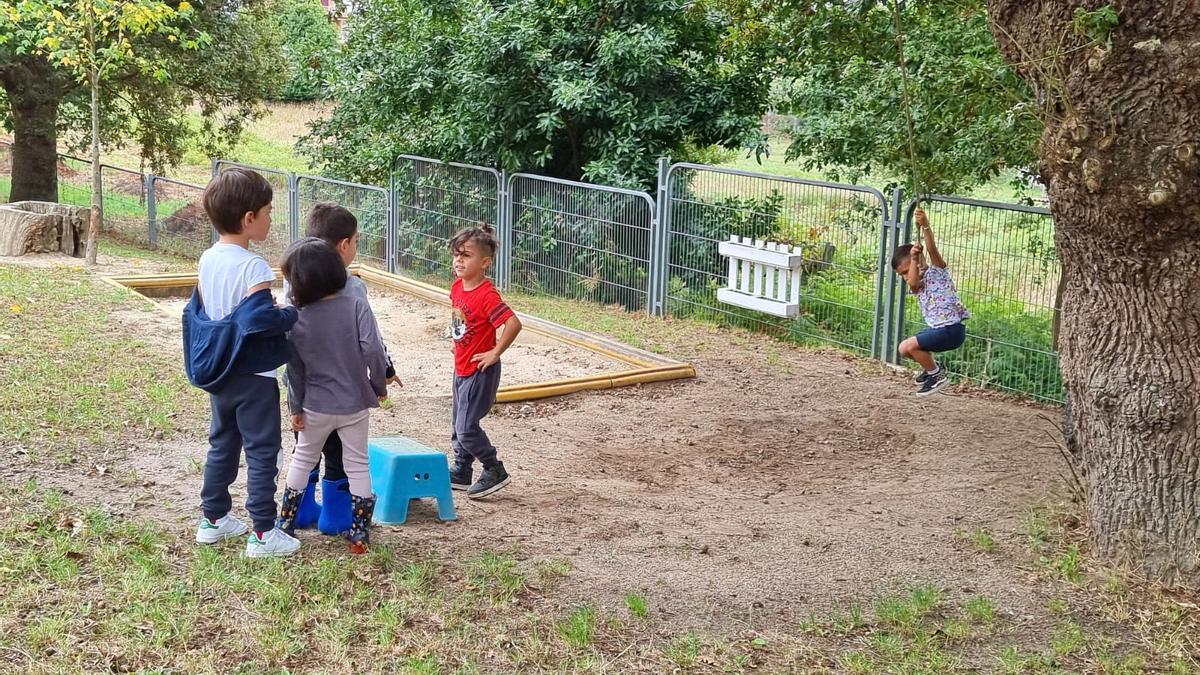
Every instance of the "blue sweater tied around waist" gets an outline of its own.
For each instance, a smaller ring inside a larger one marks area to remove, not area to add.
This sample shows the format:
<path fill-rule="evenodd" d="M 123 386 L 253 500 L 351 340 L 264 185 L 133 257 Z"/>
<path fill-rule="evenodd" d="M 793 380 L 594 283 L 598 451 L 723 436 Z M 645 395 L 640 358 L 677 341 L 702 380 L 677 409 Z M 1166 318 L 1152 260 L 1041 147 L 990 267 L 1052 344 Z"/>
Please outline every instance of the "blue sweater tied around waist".
<path fill-rule="evenodd" d="M 290 354 L 286 334 L 298 320 L 298 312 L 294 307 L 277 307 L 269 289 L 262 289 L 244 298 L 227 317 L 217 321 L 210 320 L 203 307 L 198 290 L 194 291 L 183 314 L 183 335 L 185 368 L 191 384 L 211 393 L 218 393 L 231 377 L 271 371 L 287 363 Z"/>

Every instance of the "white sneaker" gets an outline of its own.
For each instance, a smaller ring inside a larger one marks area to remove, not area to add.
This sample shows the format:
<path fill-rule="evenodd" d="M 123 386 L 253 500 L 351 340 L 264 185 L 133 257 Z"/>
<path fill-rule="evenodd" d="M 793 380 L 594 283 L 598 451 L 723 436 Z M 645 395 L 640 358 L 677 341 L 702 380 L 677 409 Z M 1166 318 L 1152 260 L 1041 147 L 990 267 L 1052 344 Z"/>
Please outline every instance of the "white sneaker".
<path fill-rule="evenodd" d="M 214 544 L 228 538 L 239 536 L 248 532 L 248 527 L 241 521 L 229 514 L 213 523 L 203 516 L 199 522 L 196 534 L 196 542 L 202 544 Z"/>
<path fill-rule="evenodd" d="M 277 528 L 274 528 L 260 538 L 257 534 L 252 532 L 247 539 L 245 555 L 252 558 L 263 557 L 275 557 L 291 555 L 300 549 L 300 541 Z"/>

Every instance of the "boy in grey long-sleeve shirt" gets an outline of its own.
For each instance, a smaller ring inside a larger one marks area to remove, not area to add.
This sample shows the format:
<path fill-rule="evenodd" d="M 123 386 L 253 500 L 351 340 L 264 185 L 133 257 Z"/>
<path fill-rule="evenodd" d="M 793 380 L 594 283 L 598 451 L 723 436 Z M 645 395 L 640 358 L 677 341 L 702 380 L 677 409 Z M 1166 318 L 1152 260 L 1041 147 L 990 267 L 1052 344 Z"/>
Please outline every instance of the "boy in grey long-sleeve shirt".
<path fill-rule="evenodd" d="M 296 514 L 310 474 L 321 458 L 321 449 L 330 434 L 336 432 L 342 441 L 344 467 L 349 483 L 353 514 L 350 530 L 351 552 L 364 553 L 369 539 L 368 530 L 375 503 L 368 466 L 367 451 L 369 411 L 387 397 L 387 357 L 378 334 L 375 319 L 365 299 L 343 292 L 348 275 L 337 252 L 322 240 L 312 237 L 300 240 L 290 247 L 282 265 L 293 304 L 300 308 L 299 317 L 289 336 L 292 352 L 287 371 L 288 401 L 294 429 L 300 432 L 289 469 L 278 521 L 281 531 L 294 530 Z"/>

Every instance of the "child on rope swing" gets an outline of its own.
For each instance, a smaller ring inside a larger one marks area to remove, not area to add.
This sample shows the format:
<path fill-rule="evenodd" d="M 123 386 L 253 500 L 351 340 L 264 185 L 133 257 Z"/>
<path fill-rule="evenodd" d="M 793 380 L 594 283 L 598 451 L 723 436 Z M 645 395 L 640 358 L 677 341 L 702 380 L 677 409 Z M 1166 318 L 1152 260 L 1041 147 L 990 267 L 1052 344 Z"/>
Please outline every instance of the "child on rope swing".
<path fill-rule="evenodd" d="M 920 386 L 916 395 L 925 396 L 938 392 L 949 383 L 943 368 L 934 359 L 934 353 L 951 351 L 962 346 L 966 336 L 964 321 L 971 316 L 959 298 L 953 280 L 937 247 L 925 212 L 918 208 L 915 213 L 916 222 L 921 232 L 921 238 L 916 244 L 906 244 L 897 248 L 892 258 L 892 268 L 903 277 L 917 298 L 920 309 L 928 327 L 898 345 L 901 356 L 915 360 L 923 369 L 914 379 Z M 922 252 L 928 252 L 930 265 L 926 266 L 922 264 Z"/>

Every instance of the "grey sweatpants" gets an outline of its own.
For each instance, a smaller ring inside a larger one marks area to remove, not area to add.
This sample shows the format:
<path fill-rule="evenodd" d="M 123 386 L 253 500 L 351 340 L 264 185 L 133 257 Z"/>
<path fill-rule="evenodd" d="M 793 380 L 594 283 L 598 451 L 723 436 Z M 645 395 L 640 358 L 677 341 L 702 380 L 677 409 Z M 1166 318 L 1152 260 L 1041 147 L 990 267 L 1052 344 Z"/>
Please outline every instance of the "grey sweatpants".
<path fill-rule="evenodd" d="M 322 449 L 328 437 L 336 431 L 342 442 L 344 471 L 348 479 L 351 495 L 368 498 L 373 494 L 368 462 L 367 446 L 368 442 L 369 409 L 349 414 L 325 414 L 305 409 L 304 414 L 305 428 L 299 433 L 287 476 L 287 487 L 297 490 L 304 490 L 308 483 L 310 473 L 317 465 L 321 457 Z"/>
<path fill-rule="evenodd" d="M 478 371 L 469 377 L 453 376 L 453 429 L 451 442 L 457 462 L 464 466 L 470 466 L 474 460 L 479 460 L 486 469 L 497 464 L 497 451 L 479 424 L 494 406 L 501 375 L 501 364 L 498 362 L 484 371 Z"/>

